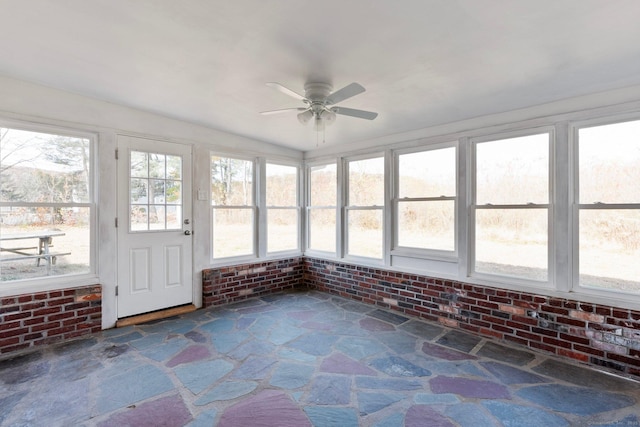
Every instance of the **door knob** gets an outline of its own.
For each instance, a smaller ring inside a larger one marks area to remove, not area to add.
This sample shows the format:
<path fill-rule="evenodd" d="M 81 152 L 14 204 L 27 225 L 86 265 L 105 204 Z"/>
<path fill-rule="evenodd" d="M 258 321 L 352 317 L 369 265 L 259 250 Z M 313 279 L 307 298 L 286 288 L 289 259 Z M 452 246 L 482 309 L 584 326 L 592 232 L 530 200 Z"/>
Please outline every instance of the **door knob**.
<path fill-rule="evenodd" d="M 184 233 L 186 235 L 190 235 L 192 234 L 191 230 L 185 230 Z"/>

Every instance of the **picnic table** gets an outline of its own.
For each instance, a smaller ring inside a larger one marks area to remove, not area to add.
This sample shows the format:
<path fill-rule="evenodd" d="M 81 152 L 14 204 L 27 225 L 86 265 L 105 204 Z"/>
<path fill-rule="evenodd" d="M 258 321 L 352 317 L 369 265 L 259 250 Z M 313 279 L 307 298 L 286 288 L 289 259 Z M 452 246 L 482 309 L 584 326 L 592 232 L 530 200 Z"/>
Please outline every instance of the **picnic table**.
<path fill-rule="evenodd" d="M 44 230 L 32 232 L 9 234 L 0 234 L 0 256 L 4 251 L 14 255 L 6 258 L 0 258 L 0 262 L 12 261 L 28 259 L 35 259 L 38 267 L 42 259 L 46 260 L 48 270 L 51 265 L 55 265 L 58 256 L 70 255 L 70 252 L 62 253 L 51 252 L 53 237 L 64 236 L 64 232 L 56 230 Z M 1 243 L 6 241 L 29 240 L 37 240 L 37 247 L 35 241 L 32 245 L 21 247 L 11 247 L 1 246 Z"/>

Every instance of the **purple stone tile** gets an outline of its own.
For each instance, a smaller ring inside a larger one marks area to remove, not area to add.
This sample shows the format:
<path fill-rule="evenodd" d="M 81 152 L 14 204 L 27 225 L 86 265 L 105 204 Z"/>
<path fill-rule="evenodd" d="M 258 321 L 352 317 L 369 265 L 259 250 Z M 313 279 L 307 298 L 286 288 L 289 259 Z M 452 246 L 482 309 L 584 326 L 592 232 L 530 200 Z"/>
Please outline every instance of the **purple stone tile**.
<path fill-rule="evenodd" d="M 218 427 L 268 427 L 272 426 L 287 427 L 312 427 L 310 422 L 302 410 L 293 402 L 291 398 L 284 393 L 276 390 L 264 390 L 256 395 L 248 398 L 226 409 L 221 418 Z"/>
<path fill-rule="evenodd" d="M 305 328 L 308 329 L 316 330 L 329 331 L 332 329 L 332 325 L 326 323 L 318 322 L 314 322 L 310 321 L 312 322 L 305 322 L 301 325 L 300 326 Z"/>
<path fill-rule="evenodd" d="M 336 353 L 324 359 L 320 367 L 320 371 L 324 372 L 357 375 L 365 375 L 374 376 L 378 374 L 375 371 L 364 365 L 340 353 Z"/>
<path fill-rule="evenodd" d="M 428 406 L 429 405 L 415 405 L 410 407 L 405 416 L 405 427 L 423 427 L 427 425 L 430 427 L 456 427 L 449 419 Z"/>
<path fill-rule="evenodd" d="M 287 313 L 287 316 L 297 320 L 306 321 L 314 317 L 317 313 L 316 311 L 306 310 L 308 311 L 301 311 L 291 312 Z"/>
<path fill-rule="evenodd" d="M 193 362 L 200 360 L 205 359 L 211 356 L 209 348 L 205 346 L 199 345 L 194 345 L 186 348 L 171 359 L 167 363 L 167 367 L 174 367 L 180 364 Z"/>
<path fill-rule="evenodd" d="M 431 392 L 440 394 L 445 393 L 450 393 L 459 395 L 468 398 L 495 399 L 511 399 L 508 389 L 503 385 L 488 381 L 454 377 L 439 376 L 430 380 Z"/>
<path fill-rule="evenodd" d="M 174 426 L 185 425 L 192 420 L 192 416 L 179 395 L 175 395 L 158 399 L 154 401 L 144 403 L 138 406 L 134 406 L 124 412 L 118 413 L 99 424 L 99 427 L 158 426 Z"/>
<path fill-rule="evenodd" d="M 395 327 L 388 323 L 375 319 L 366 317 L 368 318 L 361 319 L 359 323 L 361 327 L 366 330 L 374 332 L 385 331 L 394 331 Z"/>
<path fill-rule="evenodd" d="M 425 342 L 422 347 L 422 351 L 427 355 L 451 361 L 458 360 L 477 359 L 477 357 L 461 352 L 452 349 L 446 348 L 436 344 Z"/>

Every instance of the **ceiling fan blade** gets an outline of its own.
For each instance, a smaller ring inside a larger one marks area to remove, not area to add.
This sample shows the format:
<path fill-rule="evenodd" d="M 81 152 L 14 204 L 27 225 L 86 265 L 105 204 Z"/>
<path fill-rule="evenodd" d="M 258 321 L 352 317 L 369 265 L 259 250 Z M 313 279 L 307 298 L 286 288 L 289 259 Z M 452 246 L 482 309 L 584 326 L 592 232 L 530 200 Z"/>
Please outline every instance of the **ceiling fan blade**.
<path fill-rule="evenodd" d="M 335 106 L 330 109 L 337 114 L 355 117 L 364 119 L 371 120 L 375 119 L 378 115 L 378 113 L 362 110 Z"/>
<path fill-rule="evenodd" d="M 297 111 L 304 111 L 308 109 L 303 107 L 302 107 L 299 107 L 295 108 L 291 108 L 272 110 L 260 112 L 260 114 L 267 115 L 275 114 L 292 112 Z"/>
<path fill-rule="evenodd" d="M 329 96 L 327 99 L 327 104 L 335 104 L 340 102 L 344 100 L 359 94 L 365 91 L 365 88 L 358 83 L 354 82 L 331 94 Z"/>
<path fill-rule="evenodd" d="M 278 83 L 274 82 L 268 82 L 270 83 L 266 83 L 266 85 L 294 98 L 302 101 L 306 101 L 306 98 L 303 96 L 290 89 L 289 89 L 282 85 Z"/>

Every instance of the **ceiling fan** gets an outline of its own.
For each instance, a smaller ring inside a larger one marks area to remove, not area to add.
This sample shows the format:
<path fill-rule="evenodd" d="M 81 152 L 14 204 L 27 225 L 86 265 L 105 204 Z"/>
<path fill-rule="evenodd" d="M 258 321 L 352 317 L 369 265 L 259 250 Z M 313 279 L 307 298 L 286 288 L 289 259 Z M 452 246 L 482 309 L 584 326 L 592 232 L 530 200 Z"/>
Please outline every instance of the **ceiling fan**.
<path fill-rule="evenodd" d="M 334 123 L 337 114 L 349 116 L 363 119 L 372 120 L 376 118 L 378 113 L 362 110 L 343 107 L 335 105 L 340 102 L 359 94 L 365 91 L 365 88 L 359 84 L 354 82 L 332 93 L 332 85 L 325 83 L 308 83 L 304 85 L 305 92 L 304 96 L 278 83 L 271 82 L 266 85 L 307 104 L 303 107 L 289 108 L 260 112 L 266 115 L 292 112 L 297 111 L 297 116 L 300 123 L 305 124 L 314 118 L 314 126 L 317 131 L 324 130 L 324 125 Z"/>

